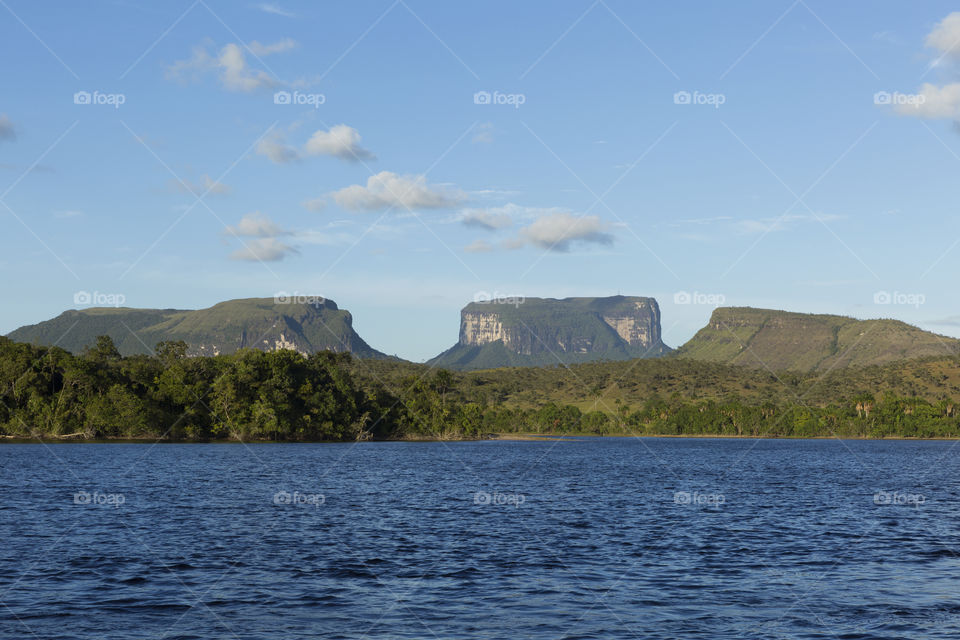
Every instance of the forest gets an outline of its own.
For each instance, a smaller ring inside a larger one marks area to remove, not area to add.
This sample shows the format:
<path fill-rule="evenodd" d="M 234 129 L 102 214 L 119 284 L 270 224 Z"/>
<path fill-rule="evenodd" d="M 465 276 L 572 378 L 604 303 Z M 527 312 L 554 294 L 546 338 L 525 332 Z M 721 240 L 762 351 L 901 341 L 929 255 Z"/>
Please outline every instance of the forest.
<path fill-rule="evenodd" d="M 160 342 L 150 355 L 122 357 L 109 337 L 103 336 L 81 354 L 0 339 L 0 435 L 5 439 L 53 440 L 278 441 L 340 441 L 406 439 L 472 439 L 516 435 L 604 435 L 737 436 L 746 437 L 943 438 L 960 436 L 954 393 L 960 398 L 960 361 L 954 357 L 913 361 L 880 367 L 847 368 L 824 375 L 779 374 L 733 366 L 671 358 L 536 368 L 512 368 L 460 373 L 404 362 L 360 360 L 347 353 L 320 352 L 307 356 L 286 349 L 270 352 L 246 349 L 230 355 L 187 357 L 185 342 Z"/>

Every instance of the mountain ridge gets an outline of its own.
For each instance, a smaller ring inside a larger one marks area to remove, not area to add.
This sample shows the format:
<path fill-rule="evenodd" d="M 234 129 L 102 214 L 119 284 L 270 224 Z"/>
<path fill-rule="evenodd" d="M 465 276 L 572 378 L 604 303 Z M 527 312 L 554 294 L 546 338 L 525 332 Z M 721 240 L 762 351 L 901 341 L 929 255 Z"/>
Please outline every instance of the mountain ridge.
<path fill-rule="evenodd" d="M 960 340 L 933 333 L 895 319 L 859 319 L 835 314 L 816 314 L 747 307 L 721 307 L 714 310 L 707 325 L 676 350 L 674 356 L 706 361 L 734 364 L 777 371 L 825 371 L 840 367 L 876 365 L 931 356 L 960 355 Z"/>
<path fill-rule="evenodd" d="M 818 314 L 748 307 L 719 307 L 713 311 L 707 324 L 675 351 L 662 343 L 660 310 L 655 298 L 628 296 L 562 298 L 510 298 L 471 302 L 462 308 L 458 343 L 426 362 L 432 366 L 460 370 L 563 365 L 602 361 L 619 361 L 666 356 L 780 371 L 809 372 L 888 363 L 922 358 L 960 355 L 960 340 L 933 333 L 895 319 L 861 319 L 835 314 Z M 305 354 L 326 350 L 354 353 L 359 358 L 389 358 L 369 345 L 353 330 L 351 314 L 324 297 L 232 299 L 198 310 L 99 307 L 67 311 L 47 321 L 21 327 L 7 334 L 14 341 L 61 347 L 76 354 L 94 343 L 99 335 L 110 335 L 122 355 L 149 354 L 159 341 L 184 340 L 192 357 L 227 354 L 246 347 L 264 350 L 290 349 Z"/>
<path fill-rule="evenodd" d="M 465 370 L 514 366 L 538 366 L 609 360 L 623 360 L 664 355 L 671 349 L 662 343 L 659 305 L 654 298 L 617 295 L 608 297 L 534 298 L 496 300 L 469 303 L 462 309 L 458 343 L 429 361 L 430 365 Z"/>
<path fill-rule="evenodd" d="M 223 301 L 208 308 L 195 310 L 97 307 L 80 310 L 69 310 L 50 320 L 19 328 L 7 335 L 12 340 L 43 345 L 55 345 L 76 353 L 93 344 L 99 335 L 109 335 L 122 355 L 149 354 L 158 342 L 182 340 L 189 345 L 188 354 L 192 356 L 209 356 L 232 353 L 241 348 L 253 348 L 268 351 L 285 348 L 307 354 L 323 350 L 348 351 L 365 358 L 388 358 L 386 354 L 372 348 L 353 330 L 351 314 L 328 299 L 317 297 L 308 300 L 267 298 L 251 298 Z"/>

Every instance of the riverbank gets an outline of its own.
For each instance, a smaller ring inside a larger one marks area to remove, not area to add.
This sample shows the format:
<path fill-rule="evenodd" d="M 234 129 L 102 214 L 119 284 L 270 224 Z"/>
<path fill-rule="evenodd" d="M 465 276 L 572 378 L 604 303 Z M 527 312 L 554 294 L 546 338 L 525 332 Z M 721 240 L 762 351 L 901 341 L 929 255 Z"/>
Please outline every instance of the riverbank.
<path fill-rule="evenodd" d="M 11 435 L 0 435 L 0 445 L 5 444 L 233 444 L 237 445 L 266 444 L 352 444 L 364 442 L 379 443 L 387 442 L 412 443 L 505 441 L 528 442 L 558 442 L 591 439 L 683 439 L 752 440 L 825 440 L 858 441 L 960 441 L 960 436 L 924 437 L 889 436 L 881 437 L 859 436 L 839 436 L 819 435 L 815 436 L 773 435 L 689 434 L 587 434 L 499 433 L 491 433 L 477 437 L 447 438 L 414 437 L 360 440 L 321 440 L 215 439 L 197 440 L 158 438 L 88 438 L 78 437 L 74 434 L 27 437 Z"/>

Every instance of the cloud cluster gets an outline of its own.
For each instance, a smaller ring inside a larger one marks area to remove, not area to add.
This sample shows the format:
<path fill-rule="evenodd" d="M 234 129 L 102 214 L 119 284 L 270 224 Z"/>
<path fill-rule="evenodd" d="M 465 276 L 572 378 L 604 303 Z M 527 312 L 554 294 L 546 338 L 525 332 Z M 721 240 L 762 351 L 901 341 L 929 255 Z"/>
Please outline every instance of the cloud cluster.
<path fill-rule="evenodd" d="M 568 252 L 574 243 L 609 245 L 613 243 L 613 236 L 608 232 L 609 226 L 596 215 L 578 216 L 568 213 L 554 213 L 541 216 L 528 226 L 521 229 L 518 238 L 513 242 L 514 246 L 529 244 L 548 250 L 558 252 Z"/>
<path fill-rule="evenodd" d="M 258 143 L 256 149 L 256 153 L 266 156 L 273 162 L 277 164 L 286 164 L 300 160 L 301 156 L 299 150 L 292 146 L 287 144 L 281 134 L 275 134 L 262 138 Z"/>
<path fill-rule="evenodd" d="M 272 262 L 281 260 L 289 255 L 299 253 L 296 248 L 285 243 L 280 238 L 293 235 L 292 232 L 282 229 L 268 217 L 257 211 L 244 216 L 238 224 L 225 227 L 225 233 L 243 242 L 243 247 L 230 254 L 230 259 L 242 261 Z"/>
<path fill-rule="evenodd" d="M 227 233 L 236 236 L 263 238 L 277 237 L 291 234 L 291 232 L 282 229 L 277 225 L 268 217 L 258 211 L 245 215 L 238 224 L 226 228 Z"/>
<path fill-rule="evenodd" d="M 258 143 L 256 152 L 267 157 L 276 164 L 288 164 L 309 156 L 332 156 L 347 161 L 375 160 L 375 155 L 360 145 L 361 137 L 356 129 L 344 124 L 340 124 L 331 127 L 328 131 L 320 129 L 314 132 L 301 149 L 288 144 L 283 135 L 278 133 L 265 138 Z"/>
<path fill-rule="evenodd" d="M 343 124 L 331 127 L 329 131 L 317 130 L 304 145 L 304 152 L 308 155 L 328 155 L 342 159 L 354 161 L 374 158 L 372 153 L 360 146 L 360 136 L 356 129 Z"/>
<path fill-rule="evenodd" d="M 306 209 L 313 212 L 321 212 L 325 210 L 327 205 L 326 200 L 322 197 L 316 198 L 307 200 L 302 203 L 302 206 Z"/>
<path fill-rule="evenodd" d="M 489 242 L 479 239 L 464 248 L 464 251 L 471 253 L 484 253 L 493 251 L 494 247 Z"/>
<path fill-rule="evenodd" d="M 368 177 L 366 185 L 352 185 L 331 193 L 331 198 L 341 207 L 352 212 L 365 212 L 389 209 L 401 209 L 416 210 L 449 208 L 461 203 L 467 196 L 458 189 L 440 187 L 428 184 L 424 175 L 400 175 L 387 171 Z"/>
<path fill-rule="evenodd" d="M 460 222 L 466 226 L 488 230 L 492 231 L 509 227 L 514 224 L 514 205 L 508 205 L 504 207 L 481 209 L 474 208 L 464 210 L 460 216 Z"/>
<path fill-rule="evenodd" d="M 178 61 L 168 67 L 166 73 L 169 79 L 183 81 L 192 78 L 196 79 L 210 73 L 216 74 L 222 86 L 228 90 L 238 92 L 250 92 L 277 87 L 280 83 L 266 71 L 250 69 L 243 49 L 239 44 L 229 43 L 216 52 L 211 52 L 210 44 L 194 47 L 191 58 Z M 292 39 L 285 39 L 269 45 L 253 42 L 247 50 L 255 56 L 264 56 L 287 51 L 298 45 Z"/>
<path fill-rule="evenodd" d="M 938 51 L 944 56 L 950 56 L 960 59 L 960 12 L 953 12 L 947 16 L 939 23 L 935 27 L 926 37 L 925 44 L 929 47 Z"/>
<path fill-rule="evenodd" d="M 930 119 L 952 119 L 960 122 L 960 83 L 954 82 L 939 86 L 925 82 L 910 100 L 894 104 L 894 111 L 900 115 Z M 940 21 L 925 38 L 925 45 L 937 52 L 939 56 L 932 62 L 932 67 L 940 67 L 948 63 L 960 63 L 960 12 L 953 12 Z"/>
<path fill-rule="evenodd" d="M 579 215 L 557 208 L 542 208 L 526 207 L 510 203 L 504 206 L 479 209 L 465 209 L 457 218 L 465 226 L 495 232 L 520 224 L 524 224 L 514 236 L 505 240 L 501 246 L 511 249 L 532 246 L 559 253 L 569 252 L 575 244 L 611 245 L 615 237 L 609 232 L 610 226 L 597 216 Z M 464 248 L 469 252 L 488 252 L 494 249 L 492 243 L 479 239 Z"/>
<path fill-rule="evenodd" d="M 895 105 L 895 110 L 898 114 L 929 119 L 944 119 L 948 118 L 960 120 L 960 83 L 951 83 L 939 87 L 929 83 L 924 83 L 916 94 L 917 98 L 907 103 Z"/>

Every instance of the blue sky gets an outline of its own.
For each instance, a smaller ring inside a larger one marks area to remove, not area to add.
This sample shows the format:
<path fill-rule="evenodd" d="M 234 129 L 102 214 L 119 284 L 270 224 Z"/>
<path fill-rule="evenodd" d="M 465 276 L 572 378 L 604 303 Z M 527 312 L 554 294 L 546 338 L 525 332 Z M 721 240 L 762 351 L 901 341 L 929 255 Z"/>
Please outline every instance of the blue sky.
<path fill-rule="evenodd" d="M 459 308 L 483 293 L 527 296 L 648 295 L 660 300 L 665 341 L 676 347 L 704 325 L 716 303 L 904 320 L 948 335 L 960 335 L 960 301 L 954 281 L 960 257 L 956 175 L 960 169 L 960 15 L 946 2 L 823 2 L 636 3 L 621 0 L 457 3 L 419 0 L 346 2 L 106 1 L 40 3 L 4 0 L 0 5 L 0 187 L 1 333 L 78 307 L 77 292 L 96 292 L 134 307 L 199 308 L 237 297 L 270 297 L 279 292 L 327 296 L 354 314 L 356 330 L 374 347 L 418 361 L 457 342 Z"/>

